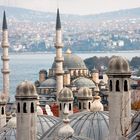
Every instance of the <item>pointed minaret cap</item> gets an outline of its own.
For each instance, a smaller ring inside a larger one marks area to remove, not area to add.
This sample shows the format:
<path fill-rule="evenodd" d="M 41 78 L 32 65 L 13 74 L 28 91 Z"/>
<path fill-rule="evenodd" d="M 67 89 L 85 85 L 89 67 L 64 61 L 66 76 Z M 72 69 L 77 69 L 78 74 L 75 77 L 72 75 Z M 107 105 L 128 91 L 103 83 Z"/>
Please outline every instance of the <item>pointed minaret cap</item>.
<path fill-rule="evenodd" d="M 6 14 L 4 10 L 3 17 L 3 21 L 2 30 L 7 30 L 7 25 Z"/>
<path fill-rule="evenodd" d="M 56 24 L 56 30 L 62 29 L 61 28 L 61 23 L 60 18 L 59 9 L 58 7 L 57 11 Z"/>
<path fill-rule="evenodd" d="M 100 96 L 94 96 L 94 98 L 93 96 L 94 100 L 92 104 L 91 105 L 91 109 L 90 110 L 91 112 L 104 111 L 103 105 L 100 100 L 101 100 Z"/>
<path fill-rule="evenodd" d="M 69 112 L 67 104 L 66 103 L 63 114 L 64 116 L 63 123 L 64 123 L 60 128 L 58 132 L 58 136 L 68 138 L 66 137 L 71 137 L 74 133 L 74 131 L 72 127 L 71 127 L 69 123 L 70 121 L 68 117 Z"/>

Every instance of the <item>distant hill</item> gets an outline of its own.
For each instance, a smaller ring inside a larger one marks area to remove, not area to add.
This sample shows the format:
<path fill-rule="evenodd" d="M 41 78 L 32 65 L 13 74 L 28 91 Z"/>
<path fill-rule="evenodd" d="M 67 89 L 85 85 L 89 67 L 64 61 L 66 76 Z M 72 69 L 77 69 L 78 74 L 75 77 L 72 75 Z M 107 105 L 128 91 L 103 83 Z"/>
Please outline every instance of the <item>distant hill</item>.
<path fill-rule="evenodd" d="M 131 9 L 123 10 L 112 12 L 105 13 L 93 15 L 87 15 L 83 16 L 75 15 L 71 15 L 63 14 L 62 16 L 62 20 L 91 20 L 89 21 L 93 20 L 96 21 L 96 20 L 100 21 L 104 20 L 108 20 L 130 18 L 140 18 L 140 6 L 139 8 L 135 8 Z M 19 20 L 23 20 L 40 21 L 54 21 L 56 14 L 56 13 L 47 12 L 43 12 L 31 10 L 22 8 L 12 7 L 8 7 L 0 6 L 0 16 L 2 16 L 2 13 L 4 9 L 6 9 L 8 17 L 13 18 L 15 18 Z"/>

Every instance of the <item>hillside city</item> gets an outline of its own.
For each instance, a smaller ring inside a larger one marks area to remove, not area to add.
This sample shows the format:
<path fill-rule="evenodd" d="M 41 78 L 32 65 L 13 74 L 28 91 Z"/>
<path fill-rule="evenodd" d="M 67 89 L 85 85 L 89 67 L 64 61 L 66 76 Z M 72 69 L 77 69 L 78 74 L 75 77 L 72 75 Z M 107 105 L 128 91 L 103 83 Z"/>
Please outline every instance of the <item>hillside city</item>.
<path fill-rule="evenodd" d="M 64 50 L 70 47 L 72 51 L 105 51 L 136 50 L 140 50 L 140 16 L 132 16 L 128 14 L 125 18 L 116 18 L 114 21 L 115 15 L 112 12 L 113 18 L 107 15 L 107 18 L 98 20 L 103 15 L 93 16 L 93 19 L 88 17 L 76 16 L 80 19 L 76 21 L 76 17 L 69 15 L 62 15 L 63 33 L 64 46 Z M 19 18 L 16 14 L 8 17 L 9 31 L 10 51 L 23 52 L 34 52 L 47 51 L 51 52 L 55 50 L 54 46 L 55 26 L 55 14 L 52 19 L 50 12 L 46 17 L 47 20 L 45 21 L 42 20 L 44 15 L 44 13 L 35 12 L 33 11 L 24 10 L 23 17 Z M 140 9 L 136 9 L 139 14 Z M 40 20 L 32 20 L 36 17 L 36 18 Z M 117 12 L 120 17 L 121 13 Z M 125 11 L 121 12 L 125 15 Z"/>

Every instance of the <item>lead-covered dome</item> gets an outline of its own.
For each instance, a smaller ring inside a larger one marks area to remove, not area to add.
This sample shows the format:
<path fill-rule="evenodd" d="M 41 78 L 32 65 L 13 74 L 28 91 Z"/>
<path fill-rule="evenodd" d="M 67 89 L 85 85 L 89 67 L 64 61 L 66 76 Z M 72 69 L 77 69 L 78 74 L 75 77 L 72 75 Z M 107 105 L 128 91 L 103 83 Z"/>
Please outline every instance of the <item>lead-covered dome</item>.
<path fill-rule="evenodd" d="M 83 77 L 80 77 L 78 78 L 73 81 L 72 80 L 72 85 L 76 86 L 77 88 L 86 87 L 91 88 L 95 88 L 96 87 L 94 82 L 91 80 L 87 78 Z"/>
<path fill-rule="evenodd" d="M 56 80 L 54 78 L 50 78 L 46 80 L 40 84 L 40 87 L 44 88 L 42 87 L 49 88 L 56 88 Z"/>
<path fill-rule="evenodd" d="M 72 90 L 66 87 L 64 87 L 60 92 L 58 100 L 62 101 L 63 100 L 67 101 L 75 99 L 73 97 L 73 95 Z"/>
<path fill-rule="evenodd" d="M 38 96 L 36 90 L 36 89 L 33 83 L 29 81 L 25 81 L 21 82 L 17 87 L 16 92 L 16 99 L 17 97 L 21 97 L 24 96 L 22 97 L 29 96 L 36 96 L 37 97 Z"/>
<path fill-rule="evenodd" d="M 92 140 L 106 140 L 108 138 L 109 134 L 109 121 L 108 112 L 102 111 L 98 112 L 84 112 L 76 113 L 71 116 L 70 117 L 70 125 L 74 130 L 74 134 L 77 136 L 83 137 L 86 140 L 86 138 Z M 59 129 L 62 125 L 63 122 L 60 122 L 52 127 L 52 128 L 47 131 L 46 132 L 43 136 L 45 138 L 52 137 L 56 135 Z M 44 139 L 43 139 L 41 140 L 46 140 Z"/>
<path fill-rule="evenodd" d="M 129 139 L 132 140 L 136 140 L 138 135 L 140 135 L 140 111 L 139 111 L 133 116 L 132 121 L 132 127 L 131 132 L 128 136 Z"/>
<path fill-rule="evenodd" d="M 91 99 L 92 101 L 92 93 L 91 89 L 90 89 L 87 87 L 81 87 L 78 91 L 77 97 L 79 98 L 77 99 Z"/>
<path fill-rule="evenodd" d="M 108 69 L 108 73 L 116 74 L 119 73 L 130 73 L 130 70 L 128 62 L 124 57 L 118 56 L 113 56 L 109 62 Z"/>
<path fill-rule="evenodd" d="M 67 50 L 65 54 L 62 56 L 64 56 L 63 69 L 67 69 L 65 68 L 70 69 L 87 69 L 87 68 L 84 62 L 81 58 L 81 57 L 78 56 L 74 54 L 72 54 L 70 50 Z M 55 69 L 56 67 L 56 63 L 54 62 L 52 66 L 52 69 Z"/>
<path fill-rule="evenodd" d="M 37 117 L 37 140 L 40 140 L 40 137 L 49 129 L 54 125 L 58 123 L 61 120 L 58 118 L 53 116 L 39 115 Z M 16 140 L 16 116 L 13 117 L 13 119 L 12 117 L 10 121 L 9 119 L 9 123 L 0 130 L 0 140 Z"/>

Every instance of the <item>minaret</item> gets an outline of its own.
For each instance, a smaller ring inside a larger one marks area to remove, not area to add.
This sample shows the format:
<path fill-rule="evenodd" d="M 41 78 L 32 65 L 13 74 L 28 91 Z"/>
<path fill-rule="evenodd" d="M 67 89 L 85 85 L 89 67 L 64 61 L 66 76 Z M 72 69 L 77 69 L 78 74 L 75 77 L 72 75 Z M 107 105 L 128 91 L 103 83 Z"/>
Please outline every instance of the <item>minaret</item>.
<path fill-rule="evenodd" d="M 56 24 L 56 44 L 55 42 L 56 54 L 55 60 L 56 64 L 56 77 L 57 85 L 56 83 L 57 88 L 56 86 L 57 92 L 57 97 L 58 95 L 63 88 L 63 72 L 64 74 L 63 67 L 63 63 L 64 59 L 62 55 L 62 47 L 63 49 L 62 37 L 61 22 L 60 20 L 59 9 L 57 9 L 57 13 Z"/>
<path fill-rule="evenodd" d="M 126 135 L 130 132 L 131 126 L 131 101 L 130 82 L 130 78 L 131 74 L 130 70 L 129 65 L 126 59 L 122 58 L 124 57 L 114 56 L 109 62 L 109 66 L 107 74 L 109 78 L 108 80 L 109 86 L 109 126 L 110 140 L 118 140 L 122 138 L 122 137 L 126 137 Z"/>
<path fill-rule="evenodd" d="M 36 121 L 37 115 L 37 101 L 38 95 L 37 95 L 35 86 L 30 82 L 26 81 L 25 81 L 18 85 L 18 86 L 16 90 L 16 94 L 15 99 L 16 97 L 17 113 L 17 131 L 16 140 L 37 140 L 37 131 Z"/>
<path fill-rule="evenodd" d="M 9 95 L 9 72 L 10 74 L 9 65 L 9 58 L 8 51 L 9 47 L 8 36 L 7 24 L 5 11 L 4 10 L 3 19 L 2 34 L 2 43 L 1 43 L 3 50 L 3 54 L 1 58 L 3 62 L 3 69 L 1 70 L 3 75 L 3 92 L 5 95 L 7 101 L 8 101 Z"/>

